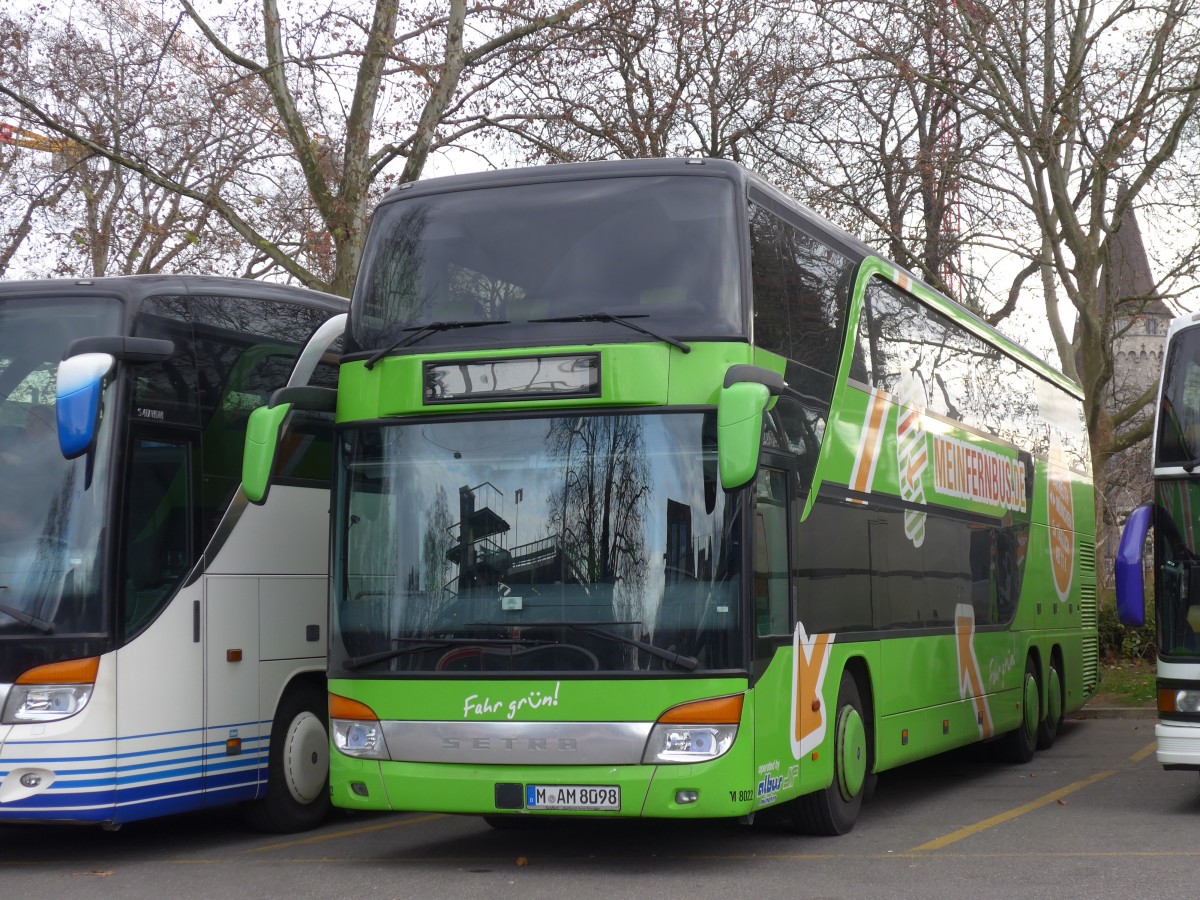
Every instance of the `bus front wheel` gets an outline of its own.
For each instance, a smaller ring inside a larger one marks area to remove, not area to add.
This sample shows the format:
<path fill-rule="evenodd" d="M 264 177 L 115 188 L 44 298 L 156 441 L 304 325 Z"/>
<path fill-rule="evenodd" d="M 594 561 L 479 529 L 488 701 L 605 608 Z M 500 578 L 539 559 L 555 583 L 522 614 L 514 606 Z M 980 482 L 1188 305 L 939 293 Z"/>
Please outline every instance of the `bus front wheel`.
<path fill-rule="evenodd" d="M 329 782 L 329 752 L 327 696 L 309 683 L 288 690 L 277 709 L 272 726 L 269 749 L 267 795 L 244 806 L 245 819 L 256 830 L 275 833 L 291 833 L 315 828 L 323 821 L 330 807 Z"/>
<path fill-rule="evenodd" d="M 792 823 L 796 830 L 809 834 L 834 836 L 848 833 L 856 822 L 864 797 L 864 789 L 871 778 L 870 767 L 869 729 L 856 680 L 849 671 L 842 674 L 834 720 L 833 783 L 826 789 L 795 799 L 792 809 Z"/>

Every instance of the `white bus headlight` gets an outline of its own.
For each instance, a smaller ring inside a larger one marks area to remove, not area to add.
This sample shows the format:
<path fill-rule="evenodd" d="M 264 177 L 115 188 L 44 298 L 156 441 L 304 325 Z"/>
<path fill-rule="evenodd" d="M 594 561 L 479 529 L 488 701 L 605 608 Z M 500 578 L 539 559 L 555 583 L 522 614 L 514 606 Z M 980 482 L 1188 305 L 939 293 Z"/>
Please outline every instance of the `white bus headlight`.
<path fill-rule="evenodd" d="M 1175 695 L 1175 707 L 1178 712 L 1194 714 L 1200 713 L 1200 690 L 1188 689 L 1178 690 Z"/>
<path fill-rule="evenodd" d="M 660 724 L 654 727 L 648 740 L 643 760 L 646 764 L 663 763 L 674 764 L 702 762 L 718 758 L 728 751 L 736 738 L 737 726 L 714 726 L 710 725 L 694 726 L 664 725 Z"/>
<path fill-rule="evenodd" d="M 354 757 L 380 759 L 387 758 L 386 748 L 379 721 L 335 720 L 330 721 L 335 748 L 346 755 Z"/>
<path fill-rule="evenodd" d="M 355 758 L 388 759 L 389 756 L 378 716 L 369 706 L 356 700 L 329 693 L 330 730 L 334 746 L 339 752 Z"/>
<path fill-rule="evenodd" d="M 94 684 L 57 685 L 16 684 L 10 691 L 3 715 L 3 724 L 22 724 L 54 721 L 75 715 L 85 707 L 92 694 Z"/>
<path fill-rule="evenodd" d="M 643 756 L 643 764 L 682 764 L 706 762 L 722 756 L 732 747 L 737 735 L 743 704 L 743 694 L 687 703 L 667 710 L 656 722 L 647 741 Z"/>
<path fill-rule="evenodd" d="M 39 666 L 20 675 L 9 691 L 0 720 L 9 725 L 52 722 L 75 715 L 85 708 L 93 693 L 99 665 L 98 657 Z"/>

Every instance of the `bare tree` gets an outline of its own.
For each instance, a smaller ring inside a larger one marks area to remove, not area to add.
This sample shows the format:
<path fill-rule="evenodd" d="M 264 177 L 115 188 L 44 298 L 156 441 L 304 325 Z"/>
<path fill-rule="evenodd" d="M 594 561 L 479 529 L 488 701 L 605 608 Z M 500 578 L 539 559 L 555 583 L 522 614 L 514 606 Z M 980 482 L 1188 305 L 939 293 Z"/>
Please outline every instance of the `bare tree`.
<path fill-rule="evenodd" d="M 510 118 L 505 127 L 527 145 L 529 160 L 554 162 L 599 159 L 698 155 L 732 159 L 760 167 L 774 158 L 773 148 L 806 105 L 805 82 L 810 73 L 811 40 L 794 6 L 772 0 L 604 0 L 598 9 L 597 21 L 548 53 L 535 58 L 516 84 L 525 118 Z"/>
<path fill-rule="evenodd" d="M 219 110 L 204 110 L 210 96 L 196 83 L 176 80 L 158 45 L 110 4 L 89 7 L 87 31 L 49 19 L 9 23 L 2 61 L 13 85 L 56 100 L 80 132 L 122 154 L 138 154 L 150 160 L 177 182 L 194 185 L 196 172 L 216 167 L 228 173 L 249 165 L 260 156 L 262 130 L 251 127 L 257 118 L 243 103 Z M 18 217 L 11 207 L 5 219 L 42 240 L 37 252 L 25 254 L 24 268 L 37 275 L 96 275 L 156 272 L 172 267 L 234 272 L 249 255 L 207 204 L 167 189 L 141 174 L 123 168 L 79 142 L 46 133 L 45 124 L 5 96 L 0 118 L 30 140 L 9 145 L 23 154 L 20 160 L 30 197 L 52 198 L 54 202 L 38 202 L 34 215 Z"/>
<path fill-rule="evenodd" d="M 1145 393 L 1113 411 L 1108 408 L 1113 372 L 1112 344 L 1117 330 L 1152 297 L 1111 296 L 1113 236 L 1130 209 L 1147 209 L 1165 189 L 1192 191 L 1199 174 L 1180 152 L 1186 141 L 1196 151 L 1195 117 L 1200 106 L 1200 31 L 1194 25 L 1199 12 L 1195 0 L 1155 0 L 1149 4 L 1122 0 L 1048 0 L 1035 4 L 1007 1 L 987 7 L 969 3 L 958 6 L 961 50 L 980 78 L 959 100 L 993 125 L 1004 140 L 1004 154 L 995 158 L 996 175 L 1020 186 L 1024 206 L 1037 225 L 1045 276 L 1046 311 L 1064 370 L 1082 383 L 1094 470 L 1101 474 L 1110 457 L 1149 435 L 1149 418 L 1133 424 L 1151 396 Z M 1194 233 L 1164 270 L 1157 293 L 1168 295 L 1178 274 L 1194 267 L 1199 247 Z M 1072 306 L 1077 322 L 1073 341 L 1058 315 L 1059 289 Z"/>
<path fill-rule="evenodd" d="M 910 16 L 880 15 L 879 7 L 847 2 L 832 2 L 818 6 L 823 59 L 810 89 L 818 113 L 795 122 L 789 145 L 779 149 L 795 174 L 795 190 L 812 205 L 939 289 L 967 304 L 996 324 L 1016 306 L 1016 297 L 987 291 L 968 264 L 978 251 L 986 254 L 1011 227 L 1012 199 L 996 187 L 987 164 L 997 135 L 994 126 L 958 98 L 979 80 L 957 49 L 953 4 L 909 3 Z"/>
<path fill-rule="evenodd" d="M 387 185 L 417 179 L 432 151 L 490 124 L 487 115 L 470 109 L 470 100 L 485 93 L 499 76 L 535 49 L 537 35 L 547 38 L 590 0 L 580 0 L 545 11 L 536 0 L 512 0 L 499 4 L 470 6 L 463 0 L 412 7 L 386 0 L 359 6 L 302 4 L 286 16 L 274 0 L 255 6 L 245 0 L 210 18 L 187 0 L 180 0 L 180 14 L 164 17 L 146 10 L 122 7 L 142 31 L 158 39 L 159 59 L 176 62 L 175 77 L 198 79 L 210 93 L 207 104 L 195 111 L 201 116 L 222 110 L 251 83 L 270 102 L 259 125 L 267 133 L 262 152 L 271 156 L 244 168 L 210 167 L 186 181 L 165 168 L 156 155 L 91 134 L 59 95 L 5 84 L 0 89 L 36 121 L 130 171 L 212 209 L 263 258 L 306 285 L 348 295 L 359 260 L 369 207 Z M 280 187 L 298 178 L 304 184 L 306 202 L 325 234 L 318 235 L 302 209 L 299 231 L 284 238 L 271 232 L 278 219 L 260 215 Z M 314 265 L 295 252 L 296 246 L 320 249 L 327 236 L 330 265 Z M 389 174 L 397 162 L 401 173 Z"/>

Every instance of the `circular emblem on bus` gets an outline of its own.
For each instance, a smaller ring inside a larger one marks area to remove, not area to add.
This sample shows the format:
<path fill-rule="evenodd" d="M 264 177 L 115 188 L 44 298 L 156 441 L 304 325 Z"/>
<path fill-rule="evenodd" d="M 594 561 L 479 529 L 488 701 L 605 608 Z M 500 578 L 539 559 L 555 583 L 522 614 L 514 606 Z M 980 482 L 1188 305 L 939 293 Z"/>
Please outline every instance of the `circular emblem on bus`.
<path fill-rule="evenodd" d="M 1055 440 L 1050 447 L 1048 471 L 1048 517 L 1051 565 L 1055 588 L 1060 601 L 1065 602 L 1069 595 L 1073 572 L 1075 551 L 1073 505 L 1070 480 L 1065 455 L 1060 444 Z"/>

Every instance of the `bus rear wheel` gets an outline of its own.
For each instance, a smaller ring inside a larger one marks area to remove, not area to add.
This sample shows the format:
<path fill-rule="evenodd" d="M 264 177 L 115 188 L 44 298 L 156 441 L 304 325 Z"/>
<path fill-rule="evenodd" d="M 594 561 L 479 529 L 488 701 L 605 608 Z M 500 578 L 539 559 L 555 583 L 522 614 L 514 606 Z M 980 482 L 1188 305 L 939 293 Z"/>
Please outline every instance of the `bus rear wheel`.
<path fill-rule="evenodd" d="M 271 833 L 289 833 L 314 829 L 324 820 L 330 807 L 329 782 L 329 751 L 327 699 L 325 694 L 311 685 L 303 685 L 288 690 L 278 708 L 272 726 L 269 750 L 267 792 L 264 798 L 245 804 L 243 808 L 244 818 L 253 829 Z"/>
<path fill-rule="evenodd" d="M 870 775 L 869 730 L 856 680 L 849 671 L 842 674 L 833 724 L 834 732 L 834 779 L 829 788 L 795 799 L 791 810 L 793 827 L 802 833 L 832 836 L 845 834 L 852 830 L 859 814 Z"/>
<path fill-rule="evenodd" d="M 1021 718 L 1018 727 L 1001 738 L 997 746 L 1000 757 L 1005 762 L 1024 764 L 1031 760 L 1037 747 L 1038 731 L 1041 707 L 1037 668 L 1032 656 L 1027 656 L 1022 685 Z"/>
<path fill-rule="evenodd" d="M 1048 749 L 1053 745 L 1059 733 L 1064 716 L 1064 706 L 1063 681 L 1060 662 L 1056 656 L 1052 656 L 1049 666 L 1045 694 L 1047 711 L 1045 716 L 1038 725 L 1037 738 L 1037 749 Z"/>

